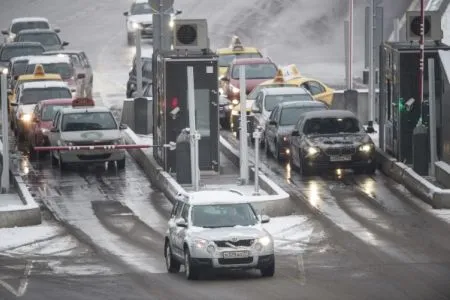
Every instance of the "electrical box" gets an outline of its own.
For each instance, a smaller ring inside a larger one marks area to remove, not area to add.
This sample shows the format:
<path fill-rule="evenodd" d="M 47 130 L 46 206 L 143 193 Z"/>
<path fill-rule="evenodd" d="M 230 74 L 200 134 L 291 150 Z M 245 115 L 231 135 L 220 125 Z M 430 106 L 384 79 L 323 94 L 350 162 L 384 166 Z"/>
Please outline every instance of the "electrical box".
<path fill-rule="evenodd" d="M 419 68 L 420 50 L 419 45 L 406 42 L 386 42 L 380 46 L 380 64 L 379 121 L 380 147 L 400 161 L 407 163 L 412 163 L 413 131 L 421 117 L 426 123 L 427 113 L 427 102 L 429 94 L 428 69 L 428 59 L 432 57 L 435 61 L 435 81 L 437 121 L 437 128 L 441 126 L 440 116 L 443 91 L 443 75 L 438 50 L 450 50 L 449 46 L 429 41 L 425 43 L 424 80 L 423 88 L 424 94 L 424 104 L 420 100 L 419 85 L 420 78 Z"/>
<path fill-rule="evenodd" d="M 196 127 L 201 136 L 199 143 L 199 156 L 200 170 L 218 170 L 219 162 L 219 124 L 218 120 L 219 108 L 218 80 L 218 56 L 210 52 L 191 52 L 181 55 L 178 51 L 155 52 L 153 58 L 154 69 L 153 96 L 153 136 L 155 144 L 160 145 L 176 141 L 182 130 L 189 127 L 189 121 L 187 79 L 187 67 L 191 65 L 194 69 L 194 80 L 196 115 Z M 153 152 L 155 158 L 167 172 L 176 172 L 176 152 L 163 148 L 154 148 Z M 184 159 L 190 160 L 190 156 Z"/>

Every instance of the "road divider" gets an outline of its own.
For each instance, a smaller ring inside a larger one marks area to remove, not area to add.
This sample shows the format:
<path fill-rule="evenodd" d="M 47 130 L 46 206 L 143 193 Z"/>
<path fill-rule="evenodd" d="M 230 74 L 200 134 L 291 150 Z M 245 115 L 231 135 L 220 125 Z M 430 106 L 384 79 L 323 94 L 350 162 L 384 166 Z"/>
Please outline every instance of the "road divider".
<path fill-rule="evenodd" d="M 398 161 L 383 151 L 379 148 L 377 148 L 377 161 L 382 172 L 404 186 L 414 194 L 434 208 L 439 209 L 446 208 L 450 208 L 450 189 L 443 189 L 435 185 L 415 172 L 412 168 Z"/>
<path fill-rule="evenodd" d="M 177 199 L 178 195 L 187 193 L 183 187 L 167 172 L 157 163 L 153 156 L 151 149 L 128 149 L 129 153 L 143 170 L 145 174 L 149 177 L 153 185 L 163 192 L 168 199 L 173 203 Z M 258 212 L 273 217 L 291 215 L 294 211 L 294 207 L 288 194 L 266 176 L 260 172 L 259 181 L 261 190 L 266 191 L 267 195 L 253 196 L 245 196 Z M 124 139 L 127 144 L 141 144 L 141 139 L 129 128 L 124 131 Z M 236 156 L 238 156 L 230 145 L 226 148 L 221 141 L 221 151 L 234 163 L 236 163 Z M 251 180 L 254 176 L 254 167 L 250 167 Z"/>
<path fill-rule="evenodd" d="M 0 195 L 11 200 L 17 199 L 17 201 L 13 201 L 11 205 L 4 205 L 0 204 L 0 227 L 10 227 L 29 226 L 41 224 L 42 221 L 40 209 L 39 205 L 35 202 L 34 198 L 31 194 L 22 178 L 18 172 L 17 167 L 10 163 L 10 172 L 11 180 L 17 193 L 5 194 Z M 3 145 L 0 140 L 0 159 L 3 159 Z M 1 202 L 3 197 L 0 197 Z"/>

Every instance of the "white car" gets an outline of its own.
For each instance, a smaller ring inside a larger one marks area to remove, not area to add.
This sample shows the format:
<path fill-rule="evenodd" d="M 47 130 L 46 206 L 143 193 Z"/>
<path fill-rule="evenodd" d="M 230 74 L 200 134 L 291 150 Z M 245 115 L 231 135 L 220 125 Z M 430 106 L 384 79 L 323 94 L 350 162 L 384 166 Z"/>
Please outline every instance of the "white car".
<path fill-rule="evenodd" d="M 10 104 L 15 108 L 12 113 L 13 117 L 12 124 L 13 122 L 13 128 L 18 138 L 21 139 L 27 137 L 33 121 L 32 118 L 32 113 L 36 105 L 39 101 L 49 99 L 70 98 L 72 97 L 71 92 L 67 84 L 61 81 L 35 81 L 33 82 L 24 82 L 18 87 L 15 102 Z"/>
<path fill-rule="evenodd" d="M 173 273 L 180 271 L 180 266 L 184 264 L 187 280 L 197 279 L 204 269 L 260 269 L 263 277 L 270 277 L 274 275 L 275 268 L 274 245 L 272 236 L 263 228 L 262 224 L 269 222 L 269 217 L 265 216 L 259 217 L 251 204 L 247 202 L 242 194 L 232 191 L 201 191 L 184 195 L 180 195 L 172 210 L 165 239 L 164 253 L 168 272 Z"/>
<path fill-rule="evenodd" d="M 127 129 L 126 125 L 119 125 L 116 121 L 111 111 L 107 107 L 85 106 L 74 106 L 61 108 L 55 115 L 53 122 L 53 126 L 50 130 L 49 135 L 49 140 L 50 146 L 107 146 L 103 149 L 99 150 L 83 150 L 79 149 L 51 151 L 52 165 L 59 165 L 60 169 L 64 169 L 67 164 L 74 163 L 101 163 L 108 162 L 112 164 L 116 162 L 118 169 L 125 169 L 125 149 L 114 149 L 114 145 L 123 145 L 124 141 L 122 135 L 122 130 Z"/>
<path fill-rule="evenodd" d="M 34 29 L 51 29 L 51 26 L 48 19 L 40 17 L 27 17 L 23 18 L 16 18 L 12 20 L 9 28 L 1 31 L 1 32 L 5 37 L 5 43 L 9 43 L 12 42 L 17 34 L 18 33 L 23 30 Z M 52 28 L 56 33 L 60 33 L 60 29 L 56 28 Z"/>
<path fill-rule="evenodd" d="M 153 14 L 154 12 L 148 1 L 149 0 L 136 0 L 132 3 L 129 13 L 128 11 L 123 13 L 126 18 L 127 38 L 128 45 L 133 45 L 135 41 L 135 33 L 138 28 L 141 28 L 141 38 L 153 38 Z"/>

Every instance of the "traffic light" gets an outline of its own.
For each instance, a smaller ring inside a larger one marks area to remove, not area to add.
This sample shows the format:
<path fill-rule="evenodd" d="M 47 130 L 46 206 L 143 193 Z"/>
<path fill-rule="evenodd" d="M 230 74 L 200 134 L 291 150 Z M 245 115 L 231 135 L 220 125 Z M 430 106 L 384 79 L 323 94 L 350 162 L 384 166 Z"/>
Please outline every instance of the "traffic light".
<path fill-rule="evenodd" d="M 438 11 L 425 11 L 424 22 L 424 37 L 426 41 L 441 41 L 443 37 L 443 32 L 441 28 L 441 16 Z M 407 11 L 407 24 L 406 29 L 407 37 L 407 41 L 419 41 L 421 37 L 421 22 L 420 11 Z"/>
<path fill-rule="evenodd" d="M 399 112 L 405 112 L 406 110 L 405 106 L 405 102 L 403 98 L 399 98 L 398 104 Z"/>

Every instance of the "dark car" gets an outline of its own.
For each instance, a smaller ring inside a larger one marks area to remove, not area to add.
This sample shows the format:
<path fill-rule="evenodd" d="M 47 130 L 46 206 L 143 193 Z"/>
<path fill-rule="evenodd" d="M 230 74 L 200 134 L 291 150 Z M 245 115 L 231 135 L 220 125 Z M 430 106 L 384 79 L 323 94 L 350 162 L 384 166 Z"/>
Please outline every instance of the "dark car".
<path fill-rule="evenodd" d="M 356 116 L 351 111 L 337 110 L 321 111 L 307 112 L 301 116 L 290 137 L 290 143 L 291 161 L 294 166 L 299 168 L 302 175 L 309 175 L 321 170 L 338 169 L 352 169 L 357 173 L 363 173 L 372 174 L 376 171 L 375 152 L 375 145 L 360 123 Z"/>
<path fill-rule="evenodd" d="M 16 82 L 17 78 L 21 75 L 26 74 L 26 72 L 29 60 L 31 56 L 19 56 L 13 58 L 9 61 L 8 68 L 8 87 L 12 90 L 14 89 Z"/>
<path fill-rule="evenodd" d="M 268 155 L 272 154 L 276 159 L 280 161 L 284 158 L 288 158 L 290 153 L 289 146 L 289 137 L 291 134 L 301 115 L 307 112 L 314 111 L 323 111 L 328 109 L 327 105 L 318 101 L 297 101 L 293 102 L 283 102 L 277 105 L 270 115 L 265 128 L 265 139 L 264 143 L 266 148 L 266 152 Z"/>
<path fill-rule="evenodd" d="M 142 87 L 144 88 L 148 83 L 152 82 L 152 51 L 148 52 L 144 50 L 141 55 L 142 67 L 142 74 L 143 80 Z M 136 61 L 136 57 L 133 58 L 132 68 L 129 73 L 129 78 L 126 85 L 127 89 L 126 90 L 126 97 L 131 99 L 137 90 L 137 82 Z"/>
<path fill-rule="evenodd" d="M 30 55 L 40 55 L 45 51 L 43 47 L 40 43 L 34 42 L 16 42 L 12 43 L 6 44 L 0 48 L 0 71 L 5 68 L 7 68 L 11 59 L 16 57 Z"/>
<path fill-rule="evenodd" d="M 55 31 L 50 29 L 28 29 L 20 31 L 15 37 L 14 40 L 16 42 L 37 42 L 41 43 L 45 50 L 46 51 L 59 50 L 70 44 L 67 42 L 63 42 Z"/>

